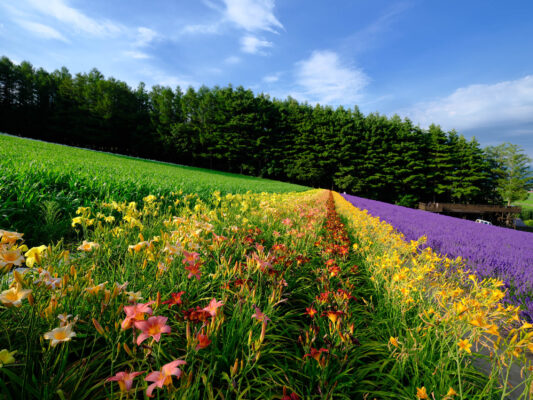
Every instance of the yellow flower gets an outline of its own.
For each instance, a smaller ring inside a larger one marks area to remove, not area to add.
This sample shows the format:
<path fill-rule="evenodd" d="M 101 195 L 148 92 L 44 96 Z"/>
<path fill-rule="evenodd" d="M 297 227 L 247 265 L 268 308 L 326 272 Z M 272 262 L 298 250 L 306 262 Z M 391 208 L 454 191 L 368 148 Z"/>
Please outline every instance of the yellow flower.
<path fill-rule="evenodd" d="M 500 336 L 499 333 L 497 325 L 493 324 L 487 328 L 486 332 L 491 334 L 493 335 Z"/>
<path fill-rule="evenodd" d="M 12 232 L 10 231 L 0 230 L 1 243 L 11 243 L 11 244 L 22 238 L 23 234 L 23 233 Z"/>
<path fill-rule="evenodd" d="M 87 251 L 91 251 L 91 250 L 99 248 L 100 245 L 97 243 L 93 242 L 89 242 L 84 240 L 82 244 L 77 248 L 78 250 Z"/>
<path fill-rule="evenodd" d="M 32 248 L 25 253 L 26 261 L 26 265 L 31 268 L 32 268 L 35 263 L 40 264 L 41 260 L 41 255 L 47 248 L 48 247 L 44 245 L 40 245 L 42 246 Z"/>
<path fill-rule="evenodd" d="M 471 350 L 470 349 L 472 346 L 473 345 L 469 343 L 468 339 L 463 339 L 465 340 L 460 340 L 458 343 L 460 350 L 463 350 L 471 354 Z"/>
<path fill-rule="evenodd" d="M 389 340 L 390 344 L 392 344 L 394 346 L 398 348 L 399 345 L 397 340 L 396 338 L 391 336 Z"/>
<path fill-rule="evenodd" d="M 453 396 L 457 395 L 457 394 L 453 388 L 451 387 L 450 387 L 446 395 L 447 396 Z"/>
<path fill-rule="evenodd" d="M 157 198 L 157 197 L 153 195 L 149 195 L 143 198 L 144 203 L 145 202 L 150 203 L 158 199 Z"/>
<path fill-rule="evenodd" d="M 76 336 L 76 332 L 72 331 L 72 327 L 70 324 L 65 326 L 53 329 L 53 330 L 44 334 L 44 338 L 51 341 L 51 346 L 53 347 L 59 343 L 62 342 L 70 341 L 72 337 Z"/>
<path fill-rule="evenodd" d="M 428 399 L 428 394 L 427 394 L 425 386 L 421 387 L 423 388 L 417 388 L 417 398 L 422 400 L 423 399 Z"/>
<path fill-rule="evenodd" d="M 11 364 L 15 362 L 14 355 L 17 351 L 16 350 L 11 352 L 10 352 L 6 349 L 4 349 L 0 351 L 0 368 L 4 366 L 5 365 Z"/>
<path fill-rule="evenodd" d="M 115 217 L 113 216 L 107 216 L 104 218 L 105 222 L 110 223 L 114 222 L 115 221 Z"/>
<path fill-rule="evenodd" d="M 20 307 L 23 299 L 28 297 L 28 295 L 33 291 L 29 289 L 21 290 L 20 286 L 17 285 L 16 287 L 13 287 L 0 293 L 0 300 L 4 305 L 11 306 Z"/>
<path fill-rule="evenodd" d="M 82 217 L 76 217 L 72 219 L 72 223 L 71 226 L 74 227 L 79 224 L 80 226 L 82 223 Z"/>
<path fill-rule="evenodd" d="M 20 254 L 19 250 L 2 250 L 0 247 L 0 267 L 4 267 L 7 265 L 12 265 L 21 266 L 24 261 L 24 257 Z"/>
<path fill-rule="evenodd" d="M 470 322 L 470 324 L 475 325 L 473 326 L 481 327 L 483 328 L 487 326 L 484 320 L 483 315 L 479 314 L 478 313 Z"/>

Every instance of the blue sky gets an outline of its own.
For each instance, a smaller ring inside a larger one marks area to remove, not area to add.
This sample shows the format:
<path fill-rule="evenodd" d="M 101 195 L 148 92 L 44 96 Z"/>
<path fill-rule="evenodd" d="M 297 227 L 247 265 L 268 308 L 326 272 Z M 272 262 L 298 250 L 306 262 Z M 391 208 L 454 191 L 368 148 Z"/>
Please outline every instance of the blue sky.
<path fill-rule="evenodd" d="M 455 129 L 469 138 L 475 135 L 483 146 L 509 141 L 521 145 L 533 159 L 533 2 L 529 0 L 506 2 L 501 1 L 343 0 L 151 0 L 106 1 L 56 0 L 1 0 L 0 5 L 0 53 L 17 62 L 26 60 L 49 71 L 65 66 L 73 73 L 86 72 L 95 67 L 107 76 L 112 76 L 136 87 L 141 80 L 149 86 L 156 84 L 183 87 L 239 85 L 280 98 L 291 96 L 302 101 L 348 107 L 358 105 L 364 113 L 399 114 L 426 128 L 433 121 L 447 130 Z"/>

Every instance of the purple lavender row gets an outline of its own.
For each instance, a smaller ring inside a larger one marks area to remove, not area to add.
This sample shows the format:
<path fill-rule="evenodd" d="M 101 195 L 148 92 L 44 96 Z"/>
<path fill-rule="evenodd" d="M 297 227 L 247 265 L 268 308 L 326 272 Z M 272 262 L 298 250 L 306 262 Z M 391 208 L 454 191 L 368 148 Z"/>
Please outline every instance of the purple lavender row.
<path fill-rule="evenodd" d="M 424 234 L 427 238 L 426 245 L 438 252 L 451 258 L 461 257 L 467 261 L 468 265 L 482 277 L 497 277 L 504 281 L 509 290 L 507 301 L 524 306 L 524 315 L 528 320 L 533 320 L 533 234 L 500 227 L 480 224 L 475 222 L 408 208 L 349 195 L 343 195 L 344 198 L 359 209 L 366 209 L 373 217 L 379 217 L 391 225 L 398 231 L 404 234 L 407 240 L 416 240 Z"/>

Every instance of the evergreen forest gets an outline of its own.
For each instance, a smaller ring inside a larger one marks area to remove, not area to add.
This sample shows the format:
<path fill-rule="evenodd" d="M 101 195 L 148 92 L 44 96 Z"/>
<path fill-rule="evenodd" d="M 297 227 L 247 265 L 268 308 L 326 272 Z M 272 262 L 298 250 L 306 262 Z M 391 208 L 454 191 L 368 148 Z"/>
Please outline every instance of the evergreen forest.
<path fill-rule="evenodd" d="M 97 69 L 73 75 L 65 68 L 51 72 L 35 68 L 28 62 L 15 64 L 3 56 L 0 60 L 0 132 L 86 148 L 280 180 L 315 187 L 329 188 L 368 198 L 409 206 L 428 201 L 470 203 L 493 203 L 501 201 L 497 192 L 492 158 L 475 139 L 469 140 L 455 131 L 443 131 L 437 124 L 423 129 L 396 115 L 389 117 L 375 113 L 364 115 L 356 105 L 353 109 L 307 104 L 290 98 L 279 100 L 262 93 L 258 94 L 241 86 L 187 88 L 156 86 L 148 89 L 142 82 L 136 89 L 113 77 L 106 78 Z"/>

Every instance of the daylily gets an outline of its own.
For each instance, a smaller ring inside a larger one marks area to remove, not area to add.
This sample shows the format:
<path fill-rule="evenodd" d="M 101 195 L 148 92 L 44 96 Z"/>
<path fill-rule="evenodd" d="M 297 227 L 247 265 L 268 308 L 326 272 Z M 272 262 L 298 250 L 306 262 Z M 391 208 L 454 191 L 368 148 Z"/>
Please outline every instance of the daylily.
<path fill-rule="evenodd" d="M 22 238 L 22 236 L 25 234 L 21 233 L 13 232 L 10 231 L 0 230 L 1 243 L 9 243 L 11 244 Z"/>
<path fill-rule="evenodd" d="M 32 268 L 35 263 L 40 264 L 41 260 L 41 255 L 46 249 L 47 251 L 47 246 L 43 245 L 42 245 L 38 247 L 34 247 L 30 249 L 24 254 L 26 258 L 25 262 L 28 267 Z"/>
<path fill-rule="evenodd" d="M 104 289 L 107 282 L 107 281 L 100 284 L 93 286 L 92 286 L 85 288 L 85 291 L 90 294 L 97 295 L 100 291 Z"/>
<path fill-rule="evenodd" d="M 168 304 L 169 309 L 170 308 L 174 305 L 181 305 L 182 303 L 181 297 L 185 292 L 186 291 L 181 291 L 179 292 L 170 294 L 171 297 L 172 298 L 161 303 L 164 304 Z"/>
<path fill-rule="evenodd" d="M 322 316 L 326 315 L 330 321 L 334 324 L 336 324 L 338 319 L 344 314 L 342 311 L 339 311 L 329 310 L 327 311 L 322 313 Z"/>
<path fill-rule="evenodd" d="M 172 255 L 178 255 L 182 253 L 183 249 L 181 244 L 179 243 L 176 245 L 172 245 L 168 243 L 166 243 L 165 248 L 164 246 L 163 252 L 167 252 Z"/>
<path fill-rule="evenodd" d="M 160 371 L 156 371 L 152 372 L 145 377 L 145 382 L 155 382 L 147 387 L 146 393 L 148 397 L 153 397 L 152 393 L 155 387 L 163 388 L 163 386 L 167 386 L 172 384 L 172 376 L 176 376 L 178 379 L 181 377 L 182 371 L 178 367 L 178 366 L 187 364 L 182 360 L 176 360 L 166 364 L 162 367 Z"/>
<path fill-rule="evenodd" d="M 120 284 L 117 282 L 115 282 L 115 288 L 119 293 L 123 291 L 124 291 L 128 284 L 128 282 L 127 281 L 121 284 Z"/>
<path fill-rule="evenodd" d="M 417 394 L 416 394 L 418 399 L 422 400 L 424 399 L 428 399 L 428 395 L 425 387 L 424 386 L 421 388 L 417 388 Z"/>
<path fill-rule="evenodd" d="M 451 396 L 449 397 L 457 395 L 457 392 L 451 387 L 450 387 L 446 395 L 447 396 Z"/>
<path fill-rule="evenodd" d="M 202 310 L 209 312 L 212 317 L 216 316 L 217 310 L 220 307 L 224 305 L 224 303 L 220 301 L 216 301 L 216 300 L 214 297 L 210 302 L 208 306 L 204 307 Z"/>
<path fill-rule="evenodd" d="M 306 306 L 306 313 L 304 313 L 308 315 L 312 318 L 317 314 L 317 310 L 312 307 L 307 308 Z"/>
<path fill-rule="evenodd" d="M 85 251 L 87 252 L 100 247 L 101 246 L 97 243 L 93 242 L 89 242 L 84 240 L 82 244 L 76 249 L 80 250 Z"/>
<path fill-rule="evenodd" d="M 286 226 L 291 227 L 292 225 L 292 220 L 289 218 L 285 218 L 287 219 L 282 220 L 282 224 Z"/>
<path fill-rule="evenodd" d="M 51 346 L 53 347 L 59 343 L 62 342 L 70 341 L 72 337 L 76 336 L 76 333 L 72 329 L 72 325 L 68 323 L 68 325 L 53 329 L 53 330 L 44 334 L 44 338 L 51 341 Z"/>
<path fill-rule="evenodd" d="M 4 366 L 5 365 L 11 364 L 15 362 L 15 358 L 13 357 L 17 351 L 16 350 L 11 352 L 10 352 L 6 349 L 2 349 L 0 352 L 0 368 Z"/>
<path fill-rule="evenodd" d="M 32 290 L 28 289 L 23 290 L 19 285 L 14 286 L 0 293 L 0 300 L 4 305 L 11 306 L 20 307 L 23 299 L 28 297 Z"/>
<path fill-rule="evenodd" d="M 204 334 L 202 330 L 197 336 L 198 343 L 194 350 L 198 351 L 200 349 L 206 348 L 208 345 L 212 343 L 213 342 L 209 339 L 208 335 Z"/>
<path fill-rule="evenodd" d="M 122 372 L 118 372 L 115 376 L 111 377 L 106 380 L 108 382 L 112 381 L 116 381 L 119 385 L 121 392 L 126 392 L 131 390 L 134 378 L 144 373 L 144 371 L 136 372 L 128 372 L 124 371 Z"/>
<path fill-rule="evenodd" d="M 134 324 L 137 329 L 141 330 L 142 333 L 138 336 L 137 341 L 137 345 L 139 345 L 145 340 L 151 336 L 156 342 L 159 342 L 162 333 L 169 333 L 171 330 L 170 326 L 166 325 L 168 318 L 161 316 L 154 316 L 149 318 L 145 321 L 136 321 Z"/>
<path fill-rule="evenodd" d="M 288 395 L 287 390 L 285 386 L 283 388 L 283 398 L 282 396 L 281 400 L 300 400 L 300 398 L 297 394 L 293 392 L 289 394 Z"/>
<path fill-rule="evenodd" d="M 326 353 L 330 352 L 327 349 L 323 348 L 318 349 L 318 350 L 314 348 L 311 348 L 311 352 L 307 354 L 304 355 L 304 359 L 307 357 L 311 357 L 315 359 L 319 364 L 322 368 L 325 364 L 326 360 L 322 358 L 322 353 Z"/>
<path fill-rule="evenodd" d="M 12 250 L 6 250 L 2 251 L 0 248 L 0 267 L 3 267 L 7 265 L 12 265 L 21 266 L 24 261 L 24 257 L 20 252 L 18 249 Z"/>
<path fill-rule="evenodd" d="M 150 243 L 147 241 L 143 241 L 134 245 L 130 245 L 128 246 L 128 250 L 133 250 L 134 252 L 138 252 L 142 250 L 144 247 L 149 246 Z"/>
<path fill-rule="evenodd" d="M 190 279 L 194 276 L 196 279 L 200 280 L 201 273 L 200 268 L 201 264 L 197 263 L 196 264 L 185 266 L 185 268 L 188 272 L 189 270 L 188 279 Z"/>
<path fill-rule="evenodd" d="M 266 324 L 270 320 L 258 307 L 254 305 L 255 311 L 255 312 L 252 316 L 252 318 L 254 318 Z"/>
<path fill-rule="evenodd" d="M 138 301 L 143 299 L 144 298 L 140 295 L 143 294 L 139 291 L 137 292 L 129 291 L 128 291 L 124 293 L 127 295 L 128 295 L 128 301 L 129 303 L 133 303 L 138 302 Z"/>
<path fill-rule="evenodd" d="M 196 252 L 188 252 L 184 250 L 183 253 L 184 257 L 182 261 L 183 265 L 184 264 L 188 263 L 190 265 L 195 264 L 198 259 L 199 261 L 200 254 Z"/>
<path fill-rule="evenodd" d="M 469 343 L 468 339 L 463 339 L 458 342 L 458 347 L 459 345 L 460 350 L 463 350 L 471 354 L 471 350 L 470 349 L 472 346 L 473 345 Z"/>
<path fill-rule="evenodd" d="M 60 314 L 56 317 L 60 320 L 60 328 L 69 324 L 69 318 L 73 316 L 71 314 L 65 315 L 67 314 Z M 76 316 L 73 322 L 77 322 L 78 318 L 78 316 Z"/>
<path fill-rule="evenodd" d="M 151 315 L 153 312 L 149 306 L 155 302 L 151 301 L 143 304 L 139 303 L 129 306 L 125 306 L 124 310 L 126 314 L 126 318 L 124 320 L 121 325 L 122 329 L 127 329 L 131 327 L 134 322 L 140 321 L 144 320 L 145 313 Z"/>
<path fill-rule="evenodd" d="M 184 312 L 184 319 L 190 321 L 194 323 L 204 322 L 211 318 L 211 314 L 197 306 L 196 308 L 192 308 Z"/>

